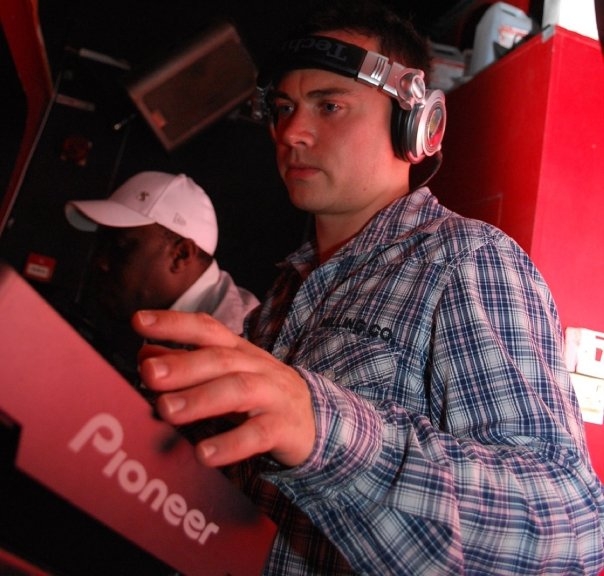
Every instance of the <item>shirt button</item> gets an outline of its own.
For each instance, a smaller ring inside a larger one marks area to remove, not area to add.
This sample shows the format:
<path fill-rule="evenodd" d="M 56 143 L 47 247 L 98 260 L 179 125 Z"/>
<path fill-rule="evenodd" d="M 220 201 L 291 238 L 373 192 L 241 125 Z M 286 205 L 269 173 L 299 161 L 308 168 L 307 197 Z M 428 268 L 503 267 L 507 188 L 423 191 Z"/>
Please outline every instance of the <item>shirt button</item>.
<path fill-rule="evenodd" d="M 273 356 L 280 360 L 283 360 L 287 355 L 289 351 L 288 347 L 284 346 L 280 346 L 273 351 Z"/>
<path fill-rule="evenodd" d="M 328 379 L 332 381 L 335 381 L 336 375 L 335 371 L 332 369 L 328 369 L 323 372 L 323 376 Z"/>

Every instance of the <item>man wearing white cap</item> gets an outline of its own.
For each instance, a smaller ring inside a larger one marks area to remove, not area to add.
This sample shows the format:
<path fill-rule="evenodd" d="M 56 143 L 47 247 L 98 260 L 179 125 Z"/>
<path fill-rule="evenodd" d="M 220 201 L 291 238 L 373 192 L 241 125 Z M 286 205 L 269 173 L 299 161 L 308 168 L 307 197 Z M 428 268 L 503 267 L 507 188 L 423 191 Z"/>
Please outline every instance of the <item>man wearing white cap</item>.
<path fill-rule="evenodd" d="M 159 308 L 190 312 L 202 311 L 210 314 L 238 334 L 242 332 L 243 320 L 249 311 L 257 306 L 258 301 L 252 293 L 237 285 L 226 271 L 221 270 L 213 256 L 218 242 L 218 228 L 215 212 L 210 199 L 201 187 L 184 174 L 175 175 L 161 172 L 147 171 L 133 176 L 124 183 L 107 199 L 71 201 L 66 204 L 65 211 L 68 221 L 77 229 L 97 232 L 99 242 L 96 254 L 98 281 L 95 285 L 96 297 L 115 319 L 127 321 L 136 310 L 144 308 Z"/>

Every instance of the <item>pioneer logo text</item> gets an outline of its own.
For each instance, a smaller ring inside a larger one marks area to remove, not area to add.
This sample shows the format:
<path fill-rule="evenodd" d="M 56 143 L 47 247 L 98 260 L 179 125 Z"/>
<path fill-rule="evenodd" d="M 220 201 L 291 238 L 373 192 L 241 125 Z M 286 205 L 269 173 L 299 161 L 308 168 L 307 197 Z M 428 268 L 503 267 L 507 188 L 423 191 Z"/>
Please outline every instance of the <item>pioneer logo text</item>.
<path fill-rule="evenodd" d="M 150 478 L 143 464 L 127 454 L 122 448 L 124 433 L 122 425 L 112 414 L 100 413 L 90 419 L 72 439 L 67 446 L 76 454 L 88 445 L 99 453 L 110 457 L 101 473 L 109 478 L 114 478 L 121 490 L 138 498 L 142 503 L 147 504 L 154 512 L 161 512 L 161 516 L 165 522 L 174 527 L 180 526 L 187 537 L 203 545 L 207 542 L 210 536 L 219 532 L 219 525 L 206 520 L 205 515 L 198 509 L 189 507 L 184 497 L 177 493 L 171 493 L 166 482 L 158 478 Z"/>

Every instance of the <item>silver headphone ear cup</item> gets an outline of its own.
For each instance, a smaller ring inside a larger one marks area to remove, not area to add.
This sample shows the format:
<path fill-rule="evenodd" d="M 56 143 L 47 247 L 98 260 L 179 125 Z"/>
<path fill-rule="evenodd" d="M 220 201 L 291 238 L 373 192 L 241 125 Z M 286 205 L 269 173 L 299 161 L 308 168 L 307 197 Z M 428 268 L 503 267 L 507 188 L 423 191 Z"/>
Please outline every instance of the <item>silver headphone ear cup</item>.
<path fill-rule="evenodd" d="M 405 142 L 405 156 L 410 163 L 419 163 L 427 156 L 432 156 L 440 150 L 446 124 L 446 111 L 444 94 L 440 89 L 426 92 L 426 97 L 423 103 L 414 107 L 409 113 L 407 118 L 404 132 Z"/>

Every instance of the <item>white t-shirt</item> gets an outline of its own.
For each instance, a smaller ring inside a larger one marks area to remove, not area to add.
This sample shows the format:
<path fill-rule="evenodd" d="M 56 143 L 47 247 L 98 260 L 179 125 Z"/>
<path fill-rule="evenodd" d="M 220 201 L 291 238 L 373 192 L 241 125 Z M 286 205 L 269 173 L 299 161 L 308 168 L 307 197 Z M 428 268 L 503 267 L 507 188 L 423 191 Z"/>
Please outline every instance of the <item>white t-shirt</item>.
<path fill-rule="evenodd" d="M 259 300 L 249 291 L 237 285 L 229 273 L 220 269 L 215 259 L 210 266 L 176 301 L 170 308 L 172 310 L 188 312 L 206 312 L 224 324 L 237 334 L 243 333 L 243 321 L 247 314 L 259 304 Z"/>

